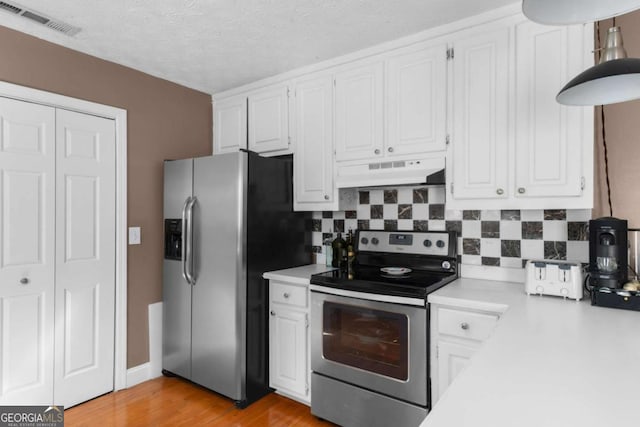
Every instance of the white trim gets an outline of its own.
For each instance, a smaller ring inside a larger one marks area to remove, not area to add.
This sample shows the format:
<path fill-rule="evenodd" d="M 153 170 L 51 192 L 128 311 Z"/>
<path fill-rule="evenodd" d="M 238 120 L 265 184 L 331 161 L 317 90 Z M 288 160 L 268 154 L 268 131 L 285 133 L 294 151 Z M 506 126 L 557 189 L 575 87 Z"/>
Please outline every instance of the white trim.
<path fill-rule="evenodd" d="M 35 103 L 108 118 L 115 120 L 116 144 L 116 278 L 115 303 L 114 384 L 114 390 L 126 389 L 127 383 L 127 321 L 126 317 L 127 309 L 127 111 L 122 109 L 66 96 L 0 81 L 0 96 L 11 98 L 27 102 Z"/>
<path fill-rule="evenodd" d="M 144 382 L 151 379 L 150 374 L 150 362 L 148 362 L 129 369 L 126 372 L 126 387 L 129 388 Z"/>
<path fill-rule="evenodd" d="M 162 351 L 163 305 L 162 301 L 149 305 L 148 315 L 149 335 L 149 373 L 150 379 L 157 378 L 162 376 Z"/>

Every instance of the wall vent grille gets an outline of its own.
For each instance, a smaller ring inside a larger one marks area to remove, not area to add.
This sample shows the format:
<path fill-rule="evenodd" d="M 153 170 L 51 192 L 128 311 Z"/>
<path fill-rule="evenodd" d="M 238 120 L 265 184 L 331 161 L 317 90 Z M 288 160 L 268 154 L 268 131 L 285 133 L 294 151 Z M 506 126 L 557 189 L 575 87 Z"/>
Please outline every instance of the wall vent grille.
<path fill-rule="evenodd" d="M 32 9 L 27 9 L 16 3 L 4 1 L 0 1 L 0 10 L 19 15 L 20 16 L 33 22 L 40 24 L 56 31 L 60 32 L 69 36 L 73 36 L 82 30 L 78 27 L 73 26 L 62 21 L 56 20 Z"/>

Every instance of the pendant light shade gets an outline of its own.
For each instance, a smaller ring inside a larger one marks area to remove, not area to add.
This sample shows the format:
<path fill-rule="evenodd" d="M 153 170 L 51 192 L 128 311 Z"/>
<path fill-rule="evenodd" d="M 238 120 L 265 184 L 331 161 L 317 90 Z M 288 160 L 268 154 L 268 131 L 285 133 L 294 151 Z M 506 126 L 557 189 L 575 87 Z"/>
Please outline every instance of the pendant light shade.
<path fill-rule="evenodd" d="M 613 27 L 608 30 L 605 46 L 601 56 L 600 63 L 584 71 L 569 82 L 558 94 L 556 98 L 558 103 L 566 105 L 587 106 L 611 104 L 640 98 L 640 58 L 628 58 L 623 46 L 621 33 L 619 27 Z"/>
<path fill-rule="evenodd" d="M 531 20 L 542 24 L 553 25 L 566 25 L 591 22 L 602 20 L 633 11 L 640 8 L 640 0 L 523 0 L 522 8 L 525 15 Z"/>

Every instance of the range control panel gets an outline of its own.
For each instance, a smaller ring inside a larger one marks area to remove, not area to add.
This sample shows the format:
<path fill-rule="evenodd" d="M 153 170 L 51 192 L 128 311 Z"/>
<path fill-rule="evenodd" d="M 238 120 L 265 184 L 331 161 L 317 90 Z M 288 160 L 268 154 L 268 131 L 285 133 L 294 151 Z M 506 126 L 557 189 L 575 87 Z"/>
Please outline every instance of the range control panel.
<path fill-rule="evenodd" d="M 402 253 L 437 256 L 450 256 L 450 233 L 445 231 L 431 231 L 427 232 L 399 231 L 360 230 L 358 236 L 357 247 L 359 251 L 363 251 L 393 253 Z"/>

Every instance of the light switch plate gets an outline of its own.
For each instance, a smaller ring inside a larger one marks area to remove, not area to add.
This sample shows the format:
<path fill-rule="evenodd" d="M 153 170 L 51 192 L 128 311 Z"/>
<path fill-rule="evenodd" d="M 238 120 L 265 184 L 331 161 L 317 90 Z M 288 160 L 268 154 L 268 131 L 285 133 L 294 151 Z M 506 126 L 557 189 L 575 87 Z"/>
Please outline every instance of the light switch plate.
<path fill-rule="evenodd" d="M 128 231 L 129 233 L 129 245 L 137 245 L 141 244 L 141 228 L 139 227 L 129 227 Z"/>

